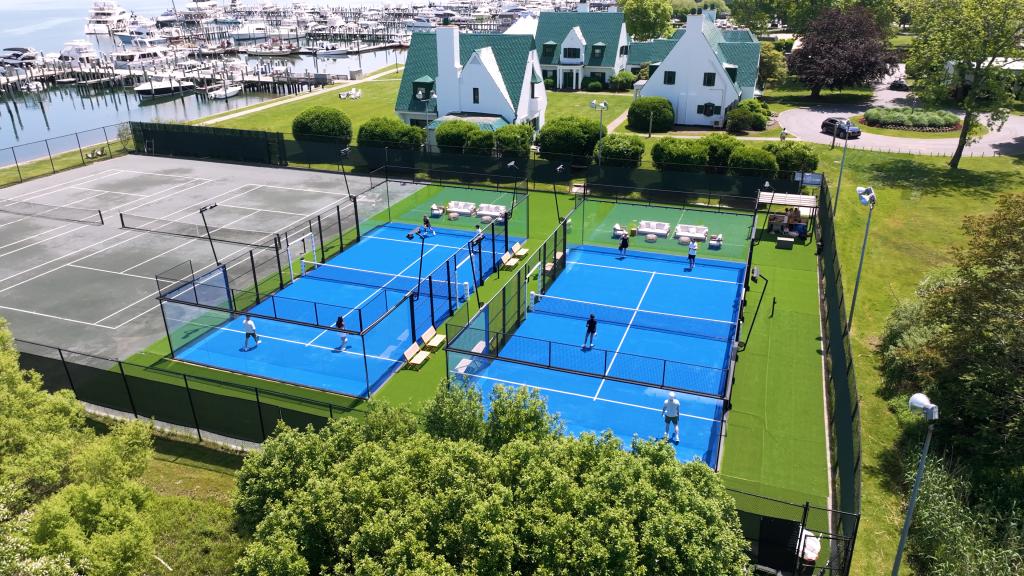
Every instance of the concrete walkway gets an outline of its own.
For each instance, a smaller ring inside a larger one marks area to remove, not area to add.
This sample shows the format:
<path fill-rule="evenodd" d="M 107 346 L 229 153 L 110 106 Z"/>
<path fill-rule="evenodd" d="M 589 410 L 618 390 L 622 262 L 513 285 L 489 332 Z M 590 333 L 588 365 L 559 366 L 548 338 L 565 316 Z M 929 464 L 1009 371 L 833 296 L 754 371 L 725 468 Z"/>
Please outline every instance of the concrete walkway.
<path fill-rule="evenodd" d="M 789 133 L 803 141 L 827 144 L 832 143 L 832 136 L 821 132 L 821 122 L 829 116 L 850 117 L 861 115 L 869 108 L 875 106 L 914 106 L 913 96 L 905 92 L 898 92 L 887 89 L 892 77 L 877 85 L 872 103 L 868 105 L 826 104 L 784 111 L 779 116 L 778 121 Z M 924 155 L 952 156 L 958 144 L 957 132 L 949 138 L 922 138 L 890 136 L 871 133 L 864 131 L 860 138 L 848 141 L 848 148 L 889 152 L 897 152 Z M 977 142 L 965 148 L 963 156 L 1024 155 L 1024 116 L 1011 115 L 1001 130 L 988 132 Z M 893 75 L 901 75 L 902 68 Z M 837 145 L 842 145 L 842 141 L 837 139 Z"/>
<path fill-rule="evenodd" d="M 365 82 L 372 81 L 396 72 L 395 68 L 389 67 L 377 72 L 361 80 L 343 82 L 322 90 L 307 92 L 291 96 L 275 99 L 267 103 L 243 109 L 231 114 L 217 117 L 200 123 L 199 125 L 204 126 L 212 125 L 269 109 L 278 106 L 329 93 L 343 90 Z M 396 69 L 401 72 L 403 67 Z"/>

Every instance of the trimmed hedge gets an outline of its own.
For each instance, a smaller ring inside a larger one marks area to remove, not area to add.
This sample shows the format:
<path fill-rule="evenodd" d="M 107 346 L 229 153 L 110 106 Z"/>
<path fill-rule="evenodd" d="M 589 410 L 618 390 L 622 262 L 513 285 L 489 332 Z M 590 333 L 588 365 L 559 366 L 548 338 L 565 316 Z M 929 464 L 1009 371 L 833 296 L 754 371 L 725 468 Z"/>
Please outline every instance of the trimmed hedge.
<path fill-rule="evenodd" d="M 725 134 L 715 133 L 698 139 L 698 141 L 705 145 L 708 149 L 709 165 L 716 167 L 723 168 L 728 166 L 729 159 L 732 153 L 735 149 L 744 145 L 739 139 Z"/>
<path fill-rule="evenodd" d="M 493 156 L 494 152 L 495 140 L 494 132 L 478 128 L 474 131 L 469 133 L 465 144 L 464 151 L 466 154 L 483 156 Z"/>
<path fill-rule="evenodd" d="M 605 88 L 602 82 L 598 80 L 591 80 L 586 83 L 585 88 L 587 91 L 596 92 L 602 91 Z"/>
<path fill-rule="evenodd" d="M 324 106 L 313 106 L 301 112 L 292 121 L 292 133 L 296 140 L 324 138 L 334 139 L 340 147 L 347 147 L 351 141 L 352 135 L 351 122 L 347 115 L 340 110 Z"/>
<path fill-rule="evenodd" d="M 423 128 L 408 125 L 397 118 L 392 116 L 371 118 L 359 128 L 358 137 L 358 144 L 363 147 L 405 149 L 419 149 L 425 141 L 425 132 Z"/>
<path fill-rule="evenodd" d="M 583 163 L 588 164 L 593 155 L 596 143 L 605 133 L 605 128 L 595 119 L 586 119 L 574 116 L 566 116 L 547 121 L 537 136 L 537 143 L 540 148 L 540 156 L 545 159 L 555 161 L 571 156 L 575 164 Z"/>
<path fill-rule="evenodd" d="M 647 133 L 649 126 L 652 132 L 667 132 L 673 128 L 675 115 L 671 102 L 667 99 L 662 97 L 642 97 L 637 99 L 630 105 L 627 115 L 627 126 L 632 130 Z"/>
<path fill-rule="evenodd" d="M 765 130 L 770 119 L 771 114 L 767 104 L 755 99 L 749 99 L 741 102 L 733 109 L 728 112 L 726 116 L 726 129 L 732 133 L 739 133 L 752 130 L 757 131 Z"/>
<path fill-rule="evenodd" d="M 955 114 L 944 110 L 931 111 L 909 108 L 896 108 L 876 107 L 868 110 L 864 115 L 864 121 L 868 126 L 919 131 L 940 132 L 957 130 L 961 125 L 961 119 Z"/>
<path fill-rule="evenodd" d="M 735 175 L 746 175 L 770 178 L 778 171 L 779 167 L 776 157 L 769 151 L 759 147 L 749 146 L 741 146 L 732 151 L 729 161 L 729 172 Z"/>
<path fill-rule="evenodd" d="M 450 120 L 441 123 L 435 130 L 435 139 L 437 144 L 441 151 L 452 153 L 461 153 L 466 146 L 467 142 L 474 133 L 480 131 L 480 128 L 474 123 L 463 120 Z"/>
<path fill-rule="evenodd" d="M 779 170 L 786 173 L 803 172 L 812 172 L 818 169 L 818 155 L 809 144 L 801 142 L 786 141 L 784 142 L 773 142 L 764 146 L 765 150 L 775 156 Z"/>
<path fill-rule="evenodd" d="M 652 159 L 656 168 L 660 170 L 669 170 L 693 172 L 703 171 L 708 163 L 708 147 L 698 140 L 688 140 L 673 138 L 662 138 L 652 147 Z"/>
<path fill-rule="evenodd" d="M 601 164 L 608 166 L 621 166 L 634 168 L 639 166 L 644 152 L 644 142 L 640 137 L 632 135 L 610 134 L 598 141 L 597 149 L 601 157 Z"/>
<path fill-rule="evenodd" d="M 629 71 L 623 70 L 613 76 L 610 83 L 611 85 L 611 89 L 617 91 L 626 91 L 631 89 L 637 80 L 636 76 Z"/>
<path fill-rule="evenodd" d="M 494 132 L 494 142 L 500 156 L 521 157 L 527 157 L 530 151 L 530 147 L 534 138 L 534 131 L 532 126 L 528 124 L 517 124 L 503 126 Z"/>

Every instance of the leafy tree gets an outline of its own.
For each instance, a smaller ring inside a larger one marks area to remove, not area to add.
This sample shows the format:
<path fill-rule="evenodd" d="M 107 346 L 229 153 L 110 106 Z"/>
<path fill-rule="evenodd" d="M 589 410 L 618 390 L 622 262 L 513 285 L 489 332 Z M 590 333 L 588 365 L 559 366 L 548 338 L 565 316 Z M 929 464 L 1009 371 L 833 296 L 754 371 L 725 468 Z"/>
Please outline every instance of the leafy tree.
<path fill-rule="evenodd" d="M 642 139 L 638 136 L 621 134 L 611 134 L 606 136 L 598 143 L 597 148 L 601 156 L 602 165 L 611 166 L 639 167 L 645 147 Z"/>
<path fill-rule="evenodd" d="M 714 133 L 707 136 L 701 137 L 696 141 L 708 148 L 708 165 L 715 167 L 726 167 L 733 150 L 745 145 L 737 138 L 724 134 L 718 133 Z"/>
<path fill-rule="evenodd" d="M 778 164 L 778 169 L 787 176 L 797 172 L 812 172 L 817 170 L 819 158 L 816 152 L 809 144 L 801 142 L 787 141 L 767 143 L 763 148 L 774 155 Z"/>
<path fill-rule="evenodd" d="M 639 80 L 648 80 L 650 76 L 650 63 L 643 63 L 638 71 L 637 78 Z"/>
<path fill-rule="evenodd" d="M 671 21 L 673 10 L 669 0 L 618 0 L 618 5 L 624 14 L 626 26 L 635 41 L 642 41 L 659 38 L 670 34 L 672 30 Z"/>
<path fill-rule="evenodd" d="M 803 39 L 803 46 L 789 55 L 788 70 L 810 89 L 812 97 L 819 97 L 822 89 L 839 90 L 880 80 L 890 72 L 895 63 L 895 56 L 888 48 L 886 38 L 871 12 L 860 6 L 852 6 L 845 9 L 828 9 L 811 21 Z"/>
<path fill-rule="evenodd" d="M 671 103 L 667 98 L 659 97 L 639 97 L 632 102 L 627 113 L 627 125 L 632 131 L 647 132 L 649 128 L 651 132 L 665 132 L 671 130 L 674 124 L 675 114 Z"/>
<path fill-rule="evenodd" d="M 503 157 L 508 157 L 523 158 L 529 156 L 530 150 L 534 137 L 534 131 L 532 126 L 528 124 L 515 124 L 503 126 L 494 132 L 495 145 L 499 154 Z"/>
<path fill-rule="evenodd" d="M 761 49 L 761 53 L 758 72 L 758 77 L 763 88 L 785 79 L 788 75 L 788 69 L 785 55 L 782 51 L 778 50 L 772 42 L 760 41 Z"/>
<path fill-rule="evenodd" d="M 312 106 L 299 113 L 292 121 L 292 133 L 297 140 L 306 139 L 328 138 L 335 142 L 341 147 L 346 147 L 351 142 L 352 134 L 352 127 L 351 122 L 347 115 L 340 110 L 323 106 Z"/>
<path fill-rule="evenodd" d="M 688 140 L 673 138 L 660 138 L 652 148 L 652 159 L 656 169 L 665 170 L 696 172 L 703 171 L 709 163 L 709 150 L 705 144 L 696 140 Z"/>
<path fill-rule="evenodd" d="M 743 146 L 734 150 L 730 156 L 729 163 L 729 172 L 738 175 L 746 175 L 772 178 L 778 170 L 778 163 L 774 155 L 763 148 L 751 146 Z"/>
<path fill-rule="evenodd" d="M 596 119 L 586 119 L 575 116 L 564 116 L 547 121 L 537 137 L 541 157 L 548 160 L 557 161 L 569 157 L 574 164 L 589 164 L 592 155 L 597 142 L 606 132 L 605 128 Z"/>
<path fill-rule="evenodd" d="M 968 236 L 977 239 L 954 251 L 956 264 L 951 270 L 936 275 L 920 284 L 917 299 L 898 306 L 890 317 L 880 344 L 881 369 L 888 387 L 895 392 L 925 391 L 942 409 L 942 424 L 936 431 L 962 457 L 976 456 L 980 464 L 1019 467 L 1024 458 L 1024 324 L 1020 319 L 1024 304 L 1024 249 L 1024 194 L 1002 196 L 993 215 L 966 218 L 963 229 Z"/>
<path fill-rule="evenodd" d="M 453 153 L 461 153 L 472 135 L 481 130 L 475 123 L 463 120 L 449 120 L 439 124 L 435 131 L 435 139 L 439 148 L 444 152 Z"/>
<path fill-rule="evenodd" d="M 425 132 L 422 128 L 406 124 L 396 117 L 388 116 L 371 118 L 359 128 L 358 137 L 359 146 L 370 148 L 414 149 L 419 149 L 425 141 Z"/>
<path fill-rule="evenodd" d="M 948 164 L 954 169 L 958 167 L 964 148 L 976 138 L 977 127 L 982 121 L 991 129 L 1000 130 L 1008 117 L 1014 102 L 1014 89 L 1020 73 L 1007 69 L 1024 58 L 1024 46 L 1020 43 L 1024 26 L 1024 4 L 1016 0 L 910 0 L 909 5 L 915 28 L 919 33 L 911 47 L 907 67 L 908 74 L 915 79 L 914 92 L 926 102 L 942 104 L 951 96 L 965 113 L 957 147 Z"/>
<path fill-rule="evenodd" d="M 768 30 L 775 16 L 780 13 L 778 6 L 783 3 L 778 0 L 732 0 L 729 7 L 731 16 L 735 22 L 750 29 L 756 33 L 762 33 Z M 762 58 L 764 58 L 764 51 L 762 47 Z"/>
<path fill-rule="evenodd" d="M 236 566 L 242 576 L 313 573 L 376 575 L 492 575 L 565 573 L 567 566 L 585 574 L 742 574 L 746 562 L 744 542 L 733 503 L 719 477 L 702 463 L 679 464 L 671 447 L 662 442 L 636 440 L 628 453 L 612 434 L 566 437 L 536 391 L 493 389 L 486 420 L 479 393 L 457 386 L 441 389 L 421 420 L 441 437 L 396 423 L 417 421 L 410 414 L 374 405 L 365 421 L 276 435 L 248 457 L 239 476 L 240 497 L 257 505 L 256 537 Z M 299 471 L 317 471 L 291 488 L 259 489 L 260 494 L 246 494 L 248 486 L 271 486 Z M 303 455 L 300 460 L 278 459 L 283 454 Z M 284 451 L 274 445 L 283 438 L 288 446 Z M 268 460 L 260 454 L 265 451 L 276 455 Z"/>
<path fill-rule="evenodd" d="M 0 574 L 23 576 L 77 576 L 67 556 L 41 556 L 35 553 L 28 535 L 33 516 L 31 512 L 15 513 L 13 507 L 17 505 L 14 495 L 8 487 L 0 486 Z"/>

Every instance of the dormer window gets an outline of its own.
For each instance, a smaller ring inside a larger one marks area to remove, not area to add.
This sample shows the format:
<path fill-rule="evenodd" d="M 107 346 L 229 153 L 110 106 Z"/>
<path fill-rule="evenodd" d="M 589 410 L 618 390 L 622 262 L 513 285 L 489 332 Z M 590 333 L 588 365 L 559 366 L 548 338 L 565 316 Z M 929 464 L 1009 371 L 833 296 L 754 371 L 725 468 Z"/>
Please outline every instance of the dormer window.
<path fill-rule="evenodd" d="M 592 48 L 591 58 L 600 61 L 603 57 L 606 44 L 599 42 L 594 44 Z"/>
<path fill-rule="evenodd" d="M 628 45 L 622 45 L 619 50 L 619 55 L 623 56 L 628 55 L 629 52 Z"/>
<path fill-rule="evenodd" d="M 418 78 L 413 81 L 413 90 L 414 98 L 419 101 L 424 101 L 430 99 L 434 86 L 434 79 L 429 76 L 425 75 Z"/>
<path fill-rule="evenodd" d="M 544 43 L 542 50 L 542 56 L 550 58 L 554 56 L 555 52 L 556 44 L 550 41 Z"/>
<path fill-rule="evenodd" d="M 565 59 L 580 59 L 580 48 L 564 48 L 562 56 Z"/>

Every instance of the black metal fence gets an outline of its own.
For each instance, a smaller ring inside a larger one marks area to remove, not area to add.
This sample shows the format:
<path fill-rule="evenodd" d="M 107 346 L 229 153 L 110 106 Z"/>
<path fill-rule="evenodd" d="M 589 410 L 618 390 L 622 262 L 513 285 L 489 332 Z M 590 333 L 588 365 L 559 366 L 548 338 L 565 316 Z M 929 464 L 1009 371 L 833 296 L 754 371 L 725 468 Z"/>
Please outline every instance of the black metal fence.
<path fill-rule="evenodd" d="M 129 417 L 153 421 L 155 425 L 168 431 L 223 443 L 234 441 L 261 443 L 271 433 L 279 420 L 296 427 L 323 426 L 334 416 L 361 409 L 360 403 L 342 397 L 337 404 L 228 381 L 190 375 L 159 366 L 166 360 L 153 356 L 154 365 L 143 365 L 21 340 L 16 340 L 22 367 L 40 372 L 47 391 L 70 389 L 78 400 L 100 408 L 114 417 Z"/>
<path fill-rule="evenodd" d="M 130 128 L 138 150 L 144 154 L 174 157 L 179 157 L 281 166 L 286 165 L 284 137 L 279 133 L 241 130 L 188 125 L 139 122 L 130 122 Z"/>
<path fill-rule="evenodd" d="M 0 187 L 16 184 L 35 178 L 87 165 L 136 150 L 128 123 L 120 123 L 0 149 Z"/>

